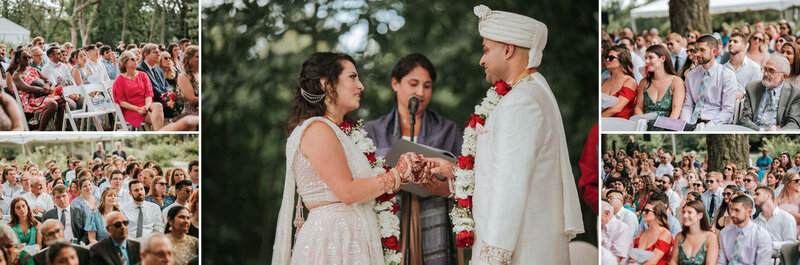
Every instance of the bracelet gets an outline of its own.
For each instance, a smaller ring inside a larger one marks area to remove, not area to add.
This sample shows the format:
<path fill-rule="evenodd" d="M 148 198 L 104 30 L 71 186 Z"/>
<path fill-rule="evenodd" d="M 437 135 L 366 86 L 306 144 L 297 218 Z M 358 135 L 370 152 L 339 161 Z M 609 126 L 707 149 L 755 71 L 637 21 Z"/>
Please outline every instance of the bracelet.
<path fill-rule="evenodd" d="M 401 185 L 401 182 L 399 174 L 396 169 L 392 168 L 391 171 L 395 177 L 395 183 L 393 191 L 395 191 L 399 189 Z"/>
<path fill-rule="evenodd" d="M 390 175 L 387 175 L 388 171 L 387 173 L 382 174 L 377 177 L 380 184 L 381 182 L 382 186 L 382 191 L 385 193 L 391 191 L 393 186 L 397 186 L 394 184 L 390 183 L 392 180 Z"/>

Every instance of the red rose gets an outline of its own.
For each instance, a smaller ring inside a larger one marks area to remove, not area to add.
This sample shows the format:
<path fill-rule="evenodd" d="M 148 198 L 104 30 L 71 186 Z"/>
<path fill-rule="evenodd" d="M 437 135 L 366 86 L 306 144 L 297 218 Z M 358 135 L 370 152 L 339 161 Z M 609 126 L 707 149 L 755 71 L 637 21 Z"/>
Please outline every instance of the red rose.
<path fill-rule="evenodd" d="M 470 114 L 470 118 L 465 124 L 466 127 L 475 128 L 477 124 L 479 124 L 484 125 L 485 121 L 480 115 L 474 114 Z"/>
<path fill-rule="evenodd" d="M 177 96 L 177 94 L 175 93 L 169 93 L 169 97 L 173 100 L 175 100 Z"/>
<path fill-rule="evenodd" d="M 383 167 L 386 172 L 389 172 L 391 169 L 391 167 L 384 165 Z"/>
<path fill-rule="evenodd" d="M 399 245 L 399 241 L 396 236 L 392 236 L 390 237 L 381 239 L 382 245 L 387 248 L 395 250 L 401 250 L 400 243 Z"/>
<path fill-rule="evenodd" d="M 470 247 L 473 245 L 474 241 L 474 235 L 473 231 L 462 231 L 457 235 L 457 239 L 456 246 L 459 248 L 465 248 Z"/>
<path fill-rule="evenodd" d="M 400 207 L 400 205 L 396 203 L 392 205 L 392 209 L 390 211 L 394 214 L 396 214 Z"/>
<path fill-rule="evenodd" d="M 354 126 L 355 128 L 355 124 L 345 121 L 343 121 L 343 122 L 339 124 L 340 129 L 341 129 L 345 132 L 349 132 Z"/>
<path fill-rule="evenodd" d="M 471 196 L 469 196 L 465 199 L 462 199 L 456 198 L 456 200 L 459 206 L 461 207 L 468 208 L 472 208 L 472 200 Z"/>
<path fill-rule="evenodd" d="M 380 202 L 386 202 L 390 200 L 395 197 L 396 194 L 392 193 L 393 194 L 385 193 L 376 198 Z"/>
<path fill-rule="evenodd" d="M 370 163 L 375 163 L 377 161 L 375 155 L 374 151 L 369 153 L 365 154 Z"/>
<path fill-rule="evenodd" d="M 497 93 L 502 96 L 506 95 L 512 88 L 507 83 L 502 80 L 498 80 L 492 85 L 494 86 Z"/>
<path fill-rule="evenodd" d="M 54 92 L 53 94 L 58 95 L 59 95 L 63 94 L 63 88 L 61 87 L 57 87 Z"/>
<path fill-rule="evenodd" d="M 474 157 L 468 156 L 459 156 L 457 161 L 459 168 L 466 170 L 472 170 L 474 165 Z"/>

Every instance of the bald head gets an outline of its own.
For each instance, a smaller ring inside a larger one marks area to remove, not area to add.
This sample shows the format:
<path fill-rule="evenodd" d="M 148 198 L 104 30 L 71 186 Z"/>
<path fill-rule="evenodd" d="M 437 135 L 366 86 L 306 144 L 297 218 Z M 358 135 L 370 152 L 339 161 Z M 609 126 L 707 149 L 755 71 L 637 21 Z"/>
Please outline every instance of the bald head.
<path fill-rule="evenodd" d="M 49 245 L 55 240 L 61 239 L 65 238 L 64 234 L 64 230 L 62 224 L 56 219 L 49 219 L 43 222 L 41 226 L 41 230 L 44 242 Z"/>

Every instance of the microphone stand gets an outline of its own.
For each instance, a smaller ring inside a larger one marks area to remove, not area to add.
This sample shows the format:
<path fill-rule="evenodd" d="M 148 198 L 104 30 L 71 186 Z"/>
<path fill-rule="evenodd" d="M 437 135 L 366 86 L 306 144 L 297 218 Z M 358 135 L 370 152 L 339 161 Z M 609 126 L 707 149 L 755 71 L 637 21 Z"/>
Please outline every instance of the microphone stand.
<path fill-rule="evenodd" d="M 405 230 L 407 234 L 404 238 L 405 239 L 403 244 L 405 247 L 403 255 L 403 261 L 404 265 L 410 265 L 410 244 L 409 246 L 411 230 L 410 229 L 411 209 L 411 205 L 413 198 L 413 194 L 408 193 L 406 194 L 404 202 L 408 205 L 403 207 L 406 211 L 404 212 Z M 409 111 L 410 115 L 410 140 L 413 144 L 414 141 L 415 121 L 415 112 Z"/>

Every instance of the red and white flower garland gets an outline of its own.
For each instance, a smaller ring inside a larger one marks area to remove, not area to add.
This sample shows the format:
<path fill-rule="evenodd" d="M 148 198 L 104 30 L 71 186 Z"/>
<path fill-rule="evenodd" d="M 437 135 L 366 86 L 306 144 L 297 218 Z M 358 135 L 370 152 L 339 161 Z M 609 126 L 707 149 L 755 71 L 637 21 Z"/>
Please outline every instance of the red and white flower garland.
<path fill-rule="evenodd" d="M 377 217 L 383 252 L 385 263 L 388 265 L 396 265 L 401 262 L 402 256 L 400 252 L 401 248 L 399 240 L 400 232 L 400 223 L 399 218 L 395 215 L 399 208 L 396 197 L 394 193 L 386 193 L 377 197 L 373 208 Z M 387 172 L 391 169 L 385 165 L 385 161 L 383 157 L 376 157 L 374 152 L 377 149 L 371 139 L 367 137 L 367 132 L 363 129 L 363 125 L 360 120 L 356 125 L 345 121 L 338 125 L 342 130 L 362 151 L 369 161 L 374 174 L 382 174 Z"/>
<path fill-rule="evenodd" d="M 453 182 L 456 204 L 450 212 L 450 216 L 454 226 L 453 230 L 456 234 L 456 247 L 463 248 L 471 247 L 474 243 L 474 222 L 472 210 L 472 196 L 474 191 L 475 179 L 475 174 L 473 169 L 476 153 L 476 149 L 477 137 L 485 122 L 488 117 L 502 98 L 513 88 L 503 81 L 499 80 L 488 90 L 486 96 L 479 105 L 475 106 L 475 111 L 465 123 L 465 128 L 463 134 L 462 155 L 458 159 L 458 166 L 454 171 L 455 181 Z"/>

